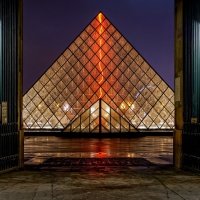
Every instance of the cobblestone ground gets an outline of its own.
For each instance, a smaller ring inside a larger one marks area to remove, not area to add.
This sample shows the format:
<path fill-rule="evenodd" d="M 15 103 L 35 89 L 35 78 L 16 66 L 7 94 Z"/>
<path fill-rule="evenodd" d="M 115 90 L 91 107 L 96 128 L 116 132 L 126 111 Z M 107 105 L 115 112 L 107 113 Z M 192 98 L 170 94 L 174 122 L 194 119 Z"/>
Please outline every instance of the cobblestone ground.
<path fill-rule="evenodd" d="M 78 167 L 68 168 L 64 167 L 54 168 L 52 166 L 50 170 L 43 170 L 41 169 L 36 171 L 32 170 L 19 171 L 15 171 L 0 175 L 0 200 L 69 200 L 77 200 L 84 199 L 90 200 L 94 199 L 97 200 L 132 199 L 136 200 L 149 199 L 155 200 L 160 199 L 172 199 L 176 200 L 183 199 L 200 199 L 200 176 L 192 173 L 179 170 L 175 170 L 172 166 L 169 165 L 165 166 L 146 166 L 134 167 L 136 166 L 126 167 L 120 166 L 114 167 L 106 166 Z"/>

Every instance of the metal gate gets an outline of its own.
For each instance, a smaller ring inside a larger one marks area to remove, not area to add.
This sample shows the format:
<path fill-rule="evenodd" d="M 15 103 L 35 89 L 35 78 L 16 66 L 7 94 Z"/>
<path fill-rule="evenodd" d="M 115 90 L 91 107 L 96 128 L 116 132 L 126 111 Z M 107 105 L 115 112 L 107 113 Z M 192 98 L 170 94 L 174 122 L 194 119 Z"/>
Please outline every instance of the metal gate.
<path fill-rule="evenodd" d="M 22 8 L 22 0 L 0 0 L 0 172 L 10 169 L 17 168 L 22 165 L 18 162 L 22 159 L 21 155 L 22 152 L 19 147 L 21 147 L 21 116 L 20 112 L 21 108 L 22 90 L 22 78 L 21 74 L 22 70 Z"/>
<path fill-rule="evenodd" d="M 184 112 L 183 116 L 184 120 L 184 123 L 182 139 L 182 164 L 183 168 L 187 169 L 196 170 L 200 171 L 200 109 L 200 53 L 199 55 L 200 49 L 200 0 L 188 0 L 183 2 L 183 46 L 184 51 L 183 54 L 183 92 Z"/>

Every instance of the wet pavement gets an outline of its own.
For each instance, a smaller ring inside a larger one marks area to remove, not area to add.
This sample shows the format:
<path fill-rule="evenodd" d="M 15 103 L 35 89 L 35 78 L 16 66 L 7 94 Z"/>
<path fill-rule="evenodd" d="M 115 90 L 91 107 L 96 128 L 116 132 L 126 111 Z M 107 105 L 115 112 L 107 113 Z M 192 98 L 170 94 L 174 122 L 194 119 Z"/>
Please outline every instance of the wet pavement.
<path fill-rule="evenodd" d="M 25 137 L 25 165 L 35 165 L 40 164 L 44 162 L 48 159 L 56 157 L 71 158 L 110 158 L 114 157 L 133 158 L 142 158 L 146 159 L 150 162 L 156 164 L 173 164 L 173 140 L 172 136 L 151 136 L 131 138 L 72 138 L 74 139 L 60 137 L 48 136 L 36 136 L 34 137 Z"/>
<path fill-rule="evenodd" d="M 183 199 L 200 199 L 200 175 L 174 169 L 172 163 L 172 146 L 173 140 L 171 136 L 153 137 L 148 137 L 125 139 L 71 139 L 55 137 L 25 137 L 25 157 L 26 159 L 24 171 L 14 171 L 3 174 L 0 174 L 0 200 L 66 200 L 79 200 L 83 199 L 92 200 L 110 200 L 125 199 L 142 200 L 146 199 L 153 200 L 172 199 L 176 200 Z"/>

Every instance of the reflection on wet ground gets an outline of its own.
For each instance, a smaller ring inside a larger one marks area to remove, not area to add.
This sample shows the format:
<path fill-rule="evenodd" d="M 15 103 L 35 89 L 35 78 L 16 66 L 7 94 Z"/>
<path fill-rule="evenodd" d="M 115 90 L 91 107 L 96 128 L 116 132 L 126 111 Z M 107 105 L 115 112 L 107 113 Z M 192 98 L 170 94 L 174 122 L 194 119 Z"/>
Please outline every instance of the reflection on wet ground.
<path fill-rule="evenodd" d="M 25 153 L 25 165 L 41 164 L 46 162 L 51 158 L 116 158 L 142 158 L 153 164 L 160 165 L 173 164 L 173 136 L 151 136 L 132 138 L 72 138 L 68 138 L 49 136 L 29 136 L 25 138 L 25 145 L 24 149 Z"/>

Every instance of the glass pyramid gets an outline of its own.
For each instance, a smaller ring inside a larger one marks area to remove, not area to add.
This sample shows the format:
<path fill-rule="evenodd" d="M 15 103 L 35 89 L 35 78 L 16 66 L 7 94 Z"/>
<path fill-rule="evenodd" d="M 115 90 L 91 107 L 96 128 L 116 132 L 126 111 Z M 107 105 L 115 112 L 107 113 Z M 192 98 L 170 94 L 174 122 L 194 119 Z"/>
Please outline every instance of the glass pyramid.
<path fill-rule="evenodd" d="M 155 129 L 174 129 L 174 93 L 172 90 L 143 58 L 102 13 L 99 13 L 92 21 L 72 43 L 37 81 L 23 97 L 23 125 L 25 129 L 46 129 L 53 130 L 58 129 L 62 130 L 72 123 L 79 119 L 100 99 L 112 110 L 120 116 L 120 118 L 128 122 L 132 126 L 139 130 L 142 129 L 148 130 Z M 104 126 L 106 132 L 109 129 Z"/>
<path fill-rule="evenodd" d="M 81 133 L 79 132 L 102 133 L 100 132 L 106 133 L 129 132 L 137 132 L 137 131 L 128 121 L 124 119 L 113 109 L 108 105 L 101 99 L 99 99 L 99 100 L 77 118 L 70 124 L 67 127 L 64 131 L 65 132 L 76 132 Z"/>

